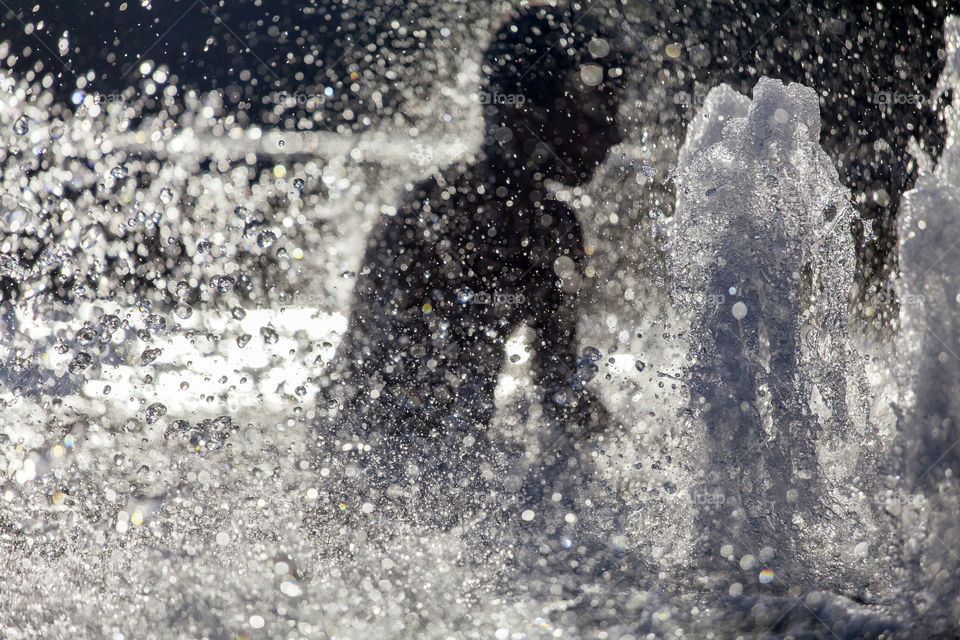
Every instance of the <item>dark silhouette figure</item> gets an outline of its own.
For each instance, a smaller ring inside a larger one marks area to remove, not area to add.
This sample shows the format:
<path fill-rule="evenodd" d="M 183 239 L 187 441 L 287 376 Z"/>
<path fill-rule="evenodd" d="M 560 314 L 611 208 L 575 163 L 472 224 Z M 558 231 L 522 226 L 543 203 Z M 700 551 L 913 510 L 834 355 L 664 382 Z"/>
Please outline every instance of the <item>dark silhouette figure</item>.
<path fill-rule="evenodd" d="M 602 37 L 596 24 L 550 6 L 531 6 L 511 16 L 496 33 L 483 59 L 484 82 L 481 91 L 487 135 L 482 149 L 474 159 L 450 166 L 422 181 L 402 197 L 395 216 L 383 217 L 370 235 L 358 276 L 348 331 L 331 366 L 331 379 L 321 403 L 342 433 L 372 439 L 399 435 L 442 436 L 465 430 L 482 435 L 494 411 L 494 388 L 503 364 L 505 340 L 523 322 L 533 330 L 533 366 L 547 417 L 576 432 L 601 428 L 606 420 L 604 408 L 575 376 L 577 314 L 575 300 L 585 256 L 581 228 L 572 209 L 548 195 L 547 180 L 574 186 L 588 181 L 611 147 L 622 140 L 615 121 L 625 62 L 612 39 Z"/>

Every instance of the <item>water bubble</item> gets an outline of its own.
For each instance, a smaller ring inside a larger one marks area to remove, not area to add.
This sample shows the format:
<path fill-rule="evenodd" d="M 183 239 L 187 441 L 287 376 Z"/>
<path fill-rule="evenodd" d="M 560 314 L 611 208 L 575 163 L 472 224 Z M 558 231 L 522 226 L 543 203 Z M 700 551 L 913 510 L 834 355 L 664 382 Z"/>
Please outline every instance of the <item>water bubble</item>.
<path fill-rule="evenodd" d="M 210 251 L 212 247 L 212 243 L 208 240 L 202 240 L 197 243 L 197 250 L 198 254 L 202 254 Z"/>
<path fill-rule="evenodd" d="M 243 348 L 248 344 L 252 337 L 250 334 L 245 333 L 237 337 L 236 340 L 238 347 Z"/>
<path fill-rule="evenodd" d="M 177 317 L 182 320 L 185 320 L 191 317 L 193 312 L 192 308 L 189 305 L 181 303 L 174 308 L 174 312 Z"/>
<path fill-rule="evenodd" d="M 520 361 L 520 355 L 516 354 L 512 354 L 509 358 L 510 362 L 512 363 L 516 363 Z"/>
<path fill-rule="evenodd" d="M 645 370 L 646 364 L 641 360 L 637 359 L 635 362 L 635 367 L 637 371 L 641 372 Z"/>
<path fill-rule="evenodd" d="M 234 210 L 234 215 L 239 218 L 246 220 L 248 216 L 248 211 L 243 205 L 238 205 Z"/>
<path fill-rule="evenodd" d="M 234 306 L 231 310 L 231 316 L 236 320 L 241 320 L 245 317 L 246 313 L 244 309 L 238 306 Z"/>
<path fill-rule="evenodd" d="M 731 310 L 733 317 L 738 320 L 742 320 L 747 314 L 747 308 L 746 304 L 741 301 L 734 304 Z"/>
<path fill-rule="evenodd" d="M 265 344 L 273 344 L 277 343 L 278 339 L 278 334 L 274 328 L 268 325 L 260 328 L 260 333 L 264 340 Z"/>
<path fill-rule="evenodd" d="M 123 163 L 115 166 L 111 169 L 110 174 L 115 179 L 119 180 L 123 179 L 127 177 L 129 172 L 127 167 Z"/>
<path fill-rule="evenodd" d="M 173 191 L 169 188 L 166 187 L 161 190 L 159 197 L 160 201 L 165 205 L 170 204 L 173 198 Z"/>
<path fill-rule="evenodd" d="M 145 413 L 147 424 L 152 424 L 159 420 L 162 416 L 166 414 L 167 410 L 166 406 L 158 402 L 149 405 Z"/>
<path fill-rule="evenodd" d="M 53 140 L 58 140 L 64 135 L 65 131 L 65 124 L 59 121 L 54 121 L 51 125 L 49 129 L 49 137 Z"/>
<path fill-rule="evenodd" d="M 298 177 L 293 180 L 293 185 L 296 189 L 301 190 L 302 190 L 305 184 L 305 182 L 303 178 Z"/>
<path fill-rule="evenodd" d="M 145 366 L 150 364 L 156 360 L 162 353 L 162 348 L 147 348 L 142 352 L 141 357 L 141 366 Z"/>
<path fill-rule="evenodd" d="M 26 115 L 21 115 L 14 123 L 13 128 L 14 132 L 18 135 L 25 135 L 29 130 L 29 121 Z"/>
<path fill-rule="evenodd" d="M 268 248 L 273 245 L 276 240 L 277 236 L 273 232 L 268 230 L 264 230 L 259 233 L 257 237 L 257 243 L 260 248 Z"/>
<path fill-rule="evenodd" d="M 466 287 L 461 289 L 457 292 L 457 296 L 459 303 L 464 304 L 470 302 L 474 297 L 474 292 L 470 288 Z"/>

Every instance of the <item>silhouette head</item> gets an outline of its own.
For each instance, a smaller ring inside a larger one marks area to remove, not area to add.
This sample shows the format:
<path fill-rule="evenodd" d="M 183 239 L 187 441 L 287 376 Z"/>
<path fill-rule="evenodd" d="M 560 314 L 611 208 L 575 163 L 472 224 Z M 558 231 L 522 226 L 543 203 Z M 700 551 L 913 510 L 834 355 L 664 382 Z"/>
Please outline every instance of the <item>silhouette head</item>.
<path fill-rule="evenodd" d="M 542 3 L 522 7 L 508 17 L 496 32 L 484 55 L 482 65 L 483 81 L 480 93 L 486 127 L 487 154 L 506 158 L 506 163 L 498 163 L 520 181 L 536 173 L 569 185 L 582 184 L 590 179 L 611 148 L 622 140 L 616 118 L 624 83 L 626 57 L 618 47 L 618 38 L 588 14 L 576 17 L 569 10 Z"/>

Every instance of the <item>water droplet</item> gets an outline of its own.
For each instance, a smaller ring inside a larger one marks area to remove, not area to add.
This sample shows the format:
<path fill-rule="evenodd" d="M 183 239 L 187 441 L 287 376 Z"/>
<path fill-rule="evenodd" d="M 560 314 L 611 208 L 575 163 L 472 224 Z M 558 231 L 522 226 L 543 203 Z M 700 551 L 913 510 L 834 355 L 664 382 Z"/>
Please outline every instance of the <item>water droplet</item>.
<path fill-rule="evenodd" d="M 598 362 L 602 357 L 600 350 L 593 346 L 586 346 L 582 352 L 582 356 L 588 360 L 594 362 Z"/>
<path fill-rule="evenodd" d="M 238 306 L 234 306 L 231 310 L 231 316 L 236 320 L 241 320 L 245 317 L 246 313 L 244 309 Z"/>
<path fill-rule="evenodd" d="M 166 326 L 166 319 L 158 314 L 149 314 L 145 320 L 145 324 L 148 330 L 154 333 L 164 330 Z"/>
<path fill-rule="evenodd" d="M 29 130 L 29 121 L 26 115 L 21 115 L 15 122 L 13 127 L 14 132 L 18 135 L 25 135 Z"/>
<path fill-rule="evenodd" d="M 576 364 L 576 369 L 573 382 L 574 388 L 580 388 L 585 384 L 591 381 L 599 373 L 599 369 L 593 360 L 586 358 L 581 358 Z"/>
<path fill-rule="evenodd" d="M 173 197 L 173 193 L 171 189 L 165 187 L 161 191 L 159 197 L 160 201 L 164 204 L 168 204 L 172 201 Z"/>
<path fill-rule="evenodd" d="M 145 413 L 146 417 L 146 424 L 152 424 L 159 420 L 162 416 L 166 414 L 167 410 L 166 406 L 159 402 L 149 405 Z"/>
<path fill-rule="evenodd" d="M 213 287 L 220 293 L 227 293 L 233 289 L 235 282 L 233 277 L 226 275 L 225 275 L 214 278 Z"/>
<path fill-rule="evenodd" d="M 257 239 L 257 243 L 260 248 L 268 248 L 273 245 L 276 240 L 276 235 L 272 232 L 268 230 L 259 232 Z"/>
<path fill-rule="evenodd" d="M 293 185 L 296 189 L 301 190 L 302 190 L 305 184 L 305 182 L 303 178 L 298 177 L 293 180 Z"/>
<path fill-rule="evenodd" d="M 265 326 L 260 328 L 260 333 L 264 340 L 265 344 L 273 344 L 277 343 L 278 339 L 278 335 L 275 329 L 270 326 Z"/>
<path fill-rule="evenodd" d="M 174 308 L 174 312 L 177 317 L 182 320 L 185 320 L 191 317 L 193 312 L 192 308 L 186 304 L 179 304 Z"/>
<path fill-rule="evenodd" d="M 117 165 L 111 169 L 110 174 L 114 179 L 120 180 L 126 178 L 128 174 L 128 169 L 125 165 L 121 164 Z"/>
<path fill-rule="evenodd" d="M 250 334 L 245 333 L 237 337 L 236 342 L 239 348 L 243 348 L 248 344 L 252 337 Z"/>
<path fill-rule="evenodd" d="M 162 348 L 147 348 L 142 352 L 141 357 L 141 366 L 145 366 L 150 364 L 156 360 L 160 356 L 162 352 Z"/>
<path fill-rule="evenodd" d="M 100 336 L 99 332 L 90 323 L 86 323 L 79 331 L 78 329 L 75 339 L 77 343 L 82 346 L 87 346 L 97 340 Z"/>
<path fill-rule="evenodd" d="M 69 364 L 68 369 L 70 373 L 78 373 L 89 367 L 93 360 L 92 356 L 84 352 L 81 352 L 76 354 Z"/>
<path fill-rule="evenodd" d="M 245 220 L 248 216 L 248 211 L 243 205 L 238 205 L 234 210 L 234 215 L 237 217 Z"/>
<path fill-rule="evenodd" d="M 185 420 L 179 419 L 171 422 L 168 426 L 164 433 L 164 437 L 167 438 L 178 436 L 185 434 L 191 429 L 191 424 Z"/>
<path fill-rule="evenodd" d="M 457 292 L 458 301 L 462 304 L 470 302 L 474 297 L 474 292 L 470 288 L 466 287 L 461 289 Z"/>
<path fill-rule="evenodd" d="M 641 372 L 645 370 L 646 364 L 641 360 L 637 359 L 635 362 L 635 367 L 637 371 Z"/>

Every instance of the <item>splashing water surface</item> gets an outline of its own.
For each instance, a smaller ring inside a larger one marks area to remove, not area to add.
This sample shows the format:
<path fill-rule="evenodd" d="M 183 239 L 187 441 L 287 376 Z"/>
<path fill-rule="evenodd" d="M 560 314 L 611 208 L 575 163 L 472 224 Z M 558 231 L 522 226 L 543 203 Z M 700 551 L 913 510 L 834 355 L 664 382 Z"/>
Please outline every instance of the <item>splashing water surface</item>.
<path fill-rule="evenodd" d="M 558 195 L 586 213 L 591 292 L 580 323 L 586 376 L 622 426 L 582 443 L 549 433 L 529 385 L 529 335 L 511 336 L 490 439 L 497 445 L 474 460 L 484 491 L 426 473 L 430 461 L 408 470 L 415 489 L 379 491 L 363 483 L 356 445 L 311 430 L 321 410 L 313 402 L 344 329 L 362 241 L 376 217 L 391 214 L 404 185 L 476 146 L 471 129 L 407 138 L 397 129 L 363 134 L 280 132 L 234 121 L 217 94 L 186 94 L 176 123 L 121 103 L 101 105 L 78 95 L 79 109 L 63 109 L 35 82 L 0 76 L 3 187 L 0 196 L 2 324 L 0 347 L 0 625 L 5 637 L 416 637 L 439 638 L 913 637 L 955 634 L 958 615 L 957 434 L 957 274 L 948 252 L 960 242 L 956 165 L 957 106 L 945 110 L 951 134 L 939 163 L 921 157 L 927 171 L 904 198 L 900 222 L 899 327 L 894 339 L 854 328 L 846 308 L 857 265 L 849 229 L 855 210 L 820 142 L 820 114 L 814 89 L 760 77 L 751 98 L 722 85 L 711 90 L 680 148 L 638 129 L 588 188 L 561 189 Z M 444 98 L 475 118 L 473 61 L 465 65 Z M 642 203 L 650 212 L 626 239 L 603 232 L 620 208 Z M 940 89 L 957 89 L 960 22 L 945 24 L 949 53 Z M 676 185 L 674 216 L 647 204 Z M 630 271 L 612 254 L 626 245 L 637 255 Z M 542 488 L 535 502 L 518 497 L 531 481 Z M 327 444 L 319 456 L 307 445 L 319 436 Z"/>

